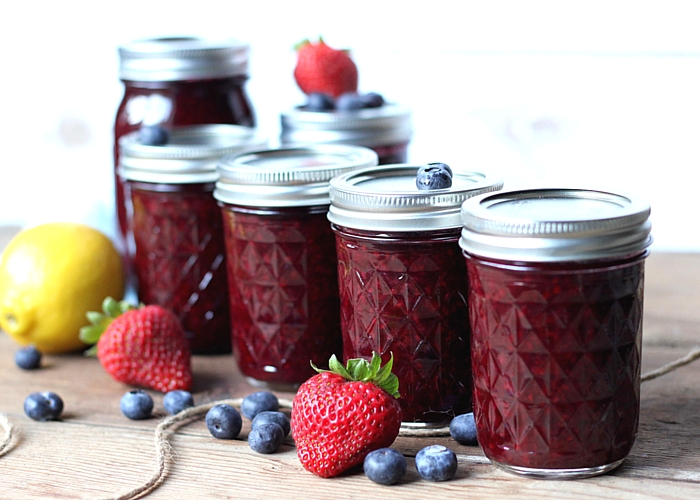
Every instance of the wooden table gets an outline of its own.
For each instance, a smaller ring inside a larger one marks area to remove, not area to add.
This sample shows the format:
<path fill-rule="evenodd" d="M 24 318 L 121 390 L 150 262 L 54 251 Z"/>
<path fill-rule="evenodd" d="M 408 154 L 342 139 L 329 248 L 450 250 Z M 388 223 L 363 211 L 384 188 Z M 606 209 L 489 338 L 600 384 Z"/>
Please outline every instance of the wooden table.
<path fill-rule="evenodd" d="M 300 498 L 451 499 L 482 498 L 593 499 L 700 498 L 700 360 L 642 384 L 641 420 L 638 438 L 631 454 L 622 467 L 606 475 L 585 480 L 569 481 L 547 481 L 521 478 L 502 471 L 490 464 L 478 447 L 462 446 L 447 437 L 399 437 L 394 445 L 408 456 L 409 470 L 402 483 L 389 487 L 375 485 L 359 471 L 331 479 L 321 479 L 304 470 L 298 462 L 291 438 L 275 455 L 261 455 L 250 450 L 245 440 L 250 425 L 245 421 L 241 440 L 219 441 L 211 438 L 202 419 L 197 419 L 168 433 L 173 461 L 168 464 L 164 481 L 147 498 L 180 499 L 211 498 Z M 17 433 L 6 453 L 0 457 L 0 499 L 69 498 L 91 499 L 117 496 L 146 482 L 155 469 L 154 430 L 165 415 L 160 394 L 155 396 L 157 417 L 144 421 L 128 421 L 119 411 L 119 399 L 129 388 L 110 379 L 97 360 L 75 355 L 49 356 L 43 369 L 27 373 L 18 369 L 12 360 L 17 345 L 5 334 L 0 332 L 0 409 L 14 425 Z M 694 346 L 700 344 L 700 254 L 652 253 L 647 262 L 643 373 L 685 355 Z M 244 381 L 230 356 L 198 357 L 193 358 L 196 403 L 246 395 L 256 390 Z M 423 445 L 442 443 L 456 451 L 460 465 L 455 479 L 442 483 L 429 483 L 416 474 L 412 458 Z M 65 411 L 61 421 L 39 423 L 23 415 L 23 400 L 31 391 L 52 390 L 64 397 Z M 15 230 L 0 227 L 0 249 Z M 292 399 L 292 394 L 278 393 L 281 398 Z"/>

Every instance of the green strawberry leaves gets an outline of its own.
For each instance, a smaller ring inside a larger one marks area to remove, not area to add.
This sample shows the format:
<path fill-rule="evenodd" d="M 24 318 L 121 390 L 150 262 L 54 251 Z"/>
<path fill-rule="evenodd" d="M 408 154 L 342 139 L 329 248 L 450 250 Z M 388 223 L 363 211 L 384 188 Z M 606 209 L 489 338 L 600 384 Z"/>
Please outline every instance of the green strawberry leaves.
<path fill-rule="evenodd" d="M 312 362 L 311 365 L 318 373 L 329 372 L 337 374 L 350 381 L 355 381 L 370 382 L 380 387 L 396 398 L 400 397 L 399 390 L 399 381 L 397 376 L 392 373 L 393 361 L 393 352 L 387 363 L 381 367 L 381 358 L 378 353 L 373 352 L 370 362 L 362 358 L 355 358 L 348 360 L 344 367 L 334 354 L 330 359 L 328 370 L 319 369 Z"/>
<path fill-rule="evenodd" d="M 79 334 L 80 340 L 88 344 L 93 346 L 84 352 L 86 356 L 92 356 L 96 355 L 97 349 L 96 343 L 114 319 L 131 309 L 138 309 L 127 301 L 118 301 L 111 297 L 106 297 L 102 304 L 103 312 L 87 311 L 86 315 L 91 324 L 81 328 Z"/>

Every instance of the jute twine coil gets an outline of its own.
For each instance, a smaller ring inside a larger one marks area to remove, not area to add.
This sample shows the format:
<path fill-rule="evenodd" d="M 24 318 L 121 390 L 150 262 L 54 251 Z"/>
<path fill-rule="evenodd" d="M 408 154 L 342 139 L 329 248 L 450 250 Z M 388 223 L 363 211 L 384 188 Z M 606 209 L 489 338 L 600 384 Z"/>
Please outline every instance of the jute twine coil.
<path fill-rule="evenodd" d="M 190 423 L 204 415 L 214 406 L 221 404 L 228 404 L 234 406 L 240 406 L 243 398 L 234 398 L 210 402 L 186 409 L 179 413 L 165 418 L 157 425 L 155 432 L 156 464 L 155 471 L 145 483 L 131 490 L 115 497 L 111 497 L 110 500 L 129 500 L 143 497 L 155 489 L 164 481 L 169 463 L 172 459 L 170 452 L 171 448 L 168 438 L 168 430 L 175 428 L 182 424 Z M 695 347 L 685 356 L 646 373 L 641 375 L 641 382 L 652 380 L 690 363 L 700 358 L 700 347 Z M 402 428 L 399 434 L 400 436 L 423 437 L 449 436 L 449 426 L 431 429 L 424 429 Z M 4 429 L 5 435 L 0 444 L 0 456 L 6 453 L 12 441 L 15 430 L 12 423 L 0 412 L 0 426 Z M 292 401 L 285 399 L 279 399 L 280 408 L 292 409 Z M 472 461 L 483 462 L 482 457 L 466 457 Z"/>

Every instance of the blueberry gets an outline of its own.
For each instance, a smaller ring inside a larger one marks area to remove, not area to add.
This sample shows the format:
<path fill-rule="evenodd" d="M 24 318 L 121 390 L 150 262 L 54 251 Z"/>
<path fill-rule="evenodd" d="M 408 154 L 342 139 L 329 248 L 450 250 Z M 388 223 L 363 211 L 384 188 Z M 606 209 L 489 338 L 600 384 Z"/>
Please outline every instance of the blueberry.
<path fill-rule="evenodd" d="M 241 413 L 247 418 L 252 420 L 256 415 L 262 411 L 277 411 L 279 408 L 279 402 L 277 397 L 269 391 L 260 391 L 247 396 L 242 400 L 241 409 Z"/>
<path fill-rule="evenodd" d="M 194 406 L 194 402 L 192 394 L 190 392 L 183 390 L 173 390 L 166 393 L 163 399 L 163 404 L 166 410 L 171 414 L 176 414 L 186 409 Z"/>
<path fill-rule="evenodd" d="M 170 135 L 167 129 L 159 125 L 142 125 L 139 130 L 139 143 L 146 145 L 161 146 L 168 143 Z"/>
<path fill-rule="evenodd" d="M 242 426 L 242 419 L 240 413 L 232 406 L 225 404 L 219 404 L 214 406 L 207 412 L 205 420 L 208 429 L 214 438 L 221 439 L 235 439 L 240 433 Z"/>
<path fill-rule="evenodd" d="M 364 106 L 363 100 L 360 94 L 348 92 L 341 95 L 337 98 L 336 103 L 336 109 L 340 111 L 348 111 L 362 109 Z"/>
<path fill-rule="evenodd" d="M 372 92 L 361 95 L 361 100 L 364 108 L 377 108 L 383 106 L 385 102 L 383 96 L 380 94 Z"/>
<path fill-rule="evenodd" d="M 290 431 L 290 419 L 285 413 L 278 411 L 262 411 L 255 416 L 252 421 L 252 429 L 255 429 L 257 426 L 265 424 L 274 423 L 280 426 L 284 432 L 284 436 L 288 435 Z"/>
<path fill-rule="evenodd" d="M 142 390 L 132 390 L 123 395 L 120 402 L 120 408 L 122 413 L 128 418 L 134 420 L 141 420 L 149 418 L 151 416 L 154 405 L 153 399 L 149 394 Z"/>
<path fill-rule="evenodd" d="M 450 424 L 450 434 L 452 438 L 461 444 L 470 445 L 477 445 L 477 434 L 475 421 L 473 412 L 470 413 L 462 414 L 455 417 Z"/>
<path fill-rule="evenodd" d="M 394 484 L 401 480 L 405 474 L 407 469 L 407 463 L 405 457 L 399 452 L 392 448 L 381 448 L 371 452 L 365 457 L 363 466 L 365 475 L 371 480 L 376 483 L 387 485 Z"/>
<path fill-rule="evenodd" d="M 424 190 L 445 189 L 451 187 L 452 183 L 452 171 L 450 167 L 443 163 L 430 163 L 419 168 L 416 175 L 416 185 L 419 190 Z"/>
<path fill-rule="evenodd" d="M 63 410 L 64 406 L 63 400 L 56 393 L 47 391 L 35 392 L 29 395 L 24 402 L 24 410 L 26 415 L 34 420 L 40 421 L 57 420 Z"/>
<path fill-rule="evenodd" d="M 335 109 L 335 102 L 332 96 L 324 93 L 312 93 L 307 96 L 307 101 L 305 106 L 305 110 L 310 111 L 329 111 Z"/>
<path fill-rule="evenodd" d="M 41 362 L 42 356 L 41 352 L 33 345 L 31 345 L 18 349 L 15 354 L 15 362 L 18 367 L 25 370 L 31 370 L 39 368 Z"/>
<path fill-rule="evenodd" d="M 248 436 L 248 442 L 251 449 L 259 453 L 269 454 L 277 451 L 280 447 L 285 437 L 283 429 L 277 423 L 265 423 L 267 424 L 262 424 L 252 429 Z"/>
<path fill-rule="evenodd" d="M 455 453 L 448 448 L 442 445 L 431 445 L 422 449 L 416 454 L 415 461 L 416 468 L 421 477 L 430 481 L 445 481 L 450 479 L 455 475 L 457 468 L 457 459 Z"/>

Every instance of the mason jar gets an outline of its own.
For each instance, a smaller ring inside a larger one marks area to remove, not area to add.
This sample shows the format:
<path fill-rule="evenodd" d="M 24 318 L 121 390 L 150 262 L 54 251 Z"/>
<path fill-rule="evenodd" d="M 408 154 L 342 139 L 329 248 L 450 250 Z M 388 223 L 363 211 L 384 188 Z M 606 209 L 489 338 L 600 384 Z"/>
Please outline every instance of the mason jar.
<path fill-rule="evenodd" d="M 545 478 L 578 478 L 601 474 L 620 465 L 632 448 L 637 432 L 639 416 L 644 274 L 644 263 L 650 242 L 650 205 L 634 196 L 596 190 L 574 189 L 534 189 L 487 194 L 467 200 L 462 207 L 463 229 L 460 242 L 468 267 L 474 386 L 474 409 L 479 443 L 487 457 L 505 470 L 526 476 Z"/>
<path fill-rule="evenodd" d="M 217 177 L 216 164 L 220 156 L 267 145 L 267 141 L 251 128 L 232 125 L 199 125 L 173 129 L 167 144 L 160 146 L 140 144 L 138 131 L 125 135 L 120 141 L 121 152 L 119 172 L 130 195 L 134 274 L 136 278 L 138 299 L 147 304 L 157 304 L 171 310 L 180 318 L 189 340 L 192 352 L 203 354 L 227 353 L 231 351 L 224 239 L 221 213 L 212 194 Z"/>
<path fill-rule="evenodd" d="M 218 165 L 220 176 L 214 195 L 219 202 L 224 221 L 231 319 L 230 327 L 234 353 L 239 369 L 252 384 L 282 390 L 294 390 L 315 373 L 310 362 L 320 367 L 327 366 L 331 355 L 341 356 L 341 342 L 335 244 L 334 236 L 326 217 L 329 205 L 329 181 L 335 175 L 378 163 L 376 153 L 367 148 L 343 145 L 318 145 L 305 147 L 261 150 L 223 158 Z"/>
<path fill-rule="evenodd" d="M 245 88 L 249 75 L 249 44 L 235 39 L 214 40 L 191 37 L 170 37 L 138 40 L 119 46 L 119 77 L 124 86 L 124 92 L 116 114 L 114 129 L 114 153 L 116 208 L 121 235 L 126 239 L 129 233 L 127 209 L 129 202 L 125 197 L 123 181 L 116 173 L 119 163 L 119 141 L 122 136 L 138 129 L 143 125 L 162 125 L 167 128 L 204 124 L 230 124 L 254 127 L 256 123 L 254 110 Z"/>
<path fill-rule="evenodd" d="M 408 108 L 396 104 L 388 103 L 380 107 L 349 111 L 309 111 L 300 106 L 282 113 L 281 118 L 281 141 L 282 145 L 303 144 L 330 143 L 359 145 L 373 149 L 377 153 L 379 165 L 407 162 L 408 148 L 412 136 L 411 113 Z"/>
<path fill-rule="evenodd" d="M 338 176 L 331 181 L 331 205 L 328 216 L 335 232 L 338 258 L 338 276 L 344 359 L 369 358 L 377 351 L 384 363 L 393 355 L 394 371 L 398 378 L 404 427 L 428 427 L 445 425 L 454 415 L 471 410 L 470 334 L 467 303 L 466 266 L 458 244 L 461 229 L 460 208 L 462 201 L 475 195 L 500 189 L 503 183 L 493 176 L 478 172 L 455 171 L 450 188 L 424 191 L 416 187 L 417 166 L 401 164 L 365 169 Z"/>

